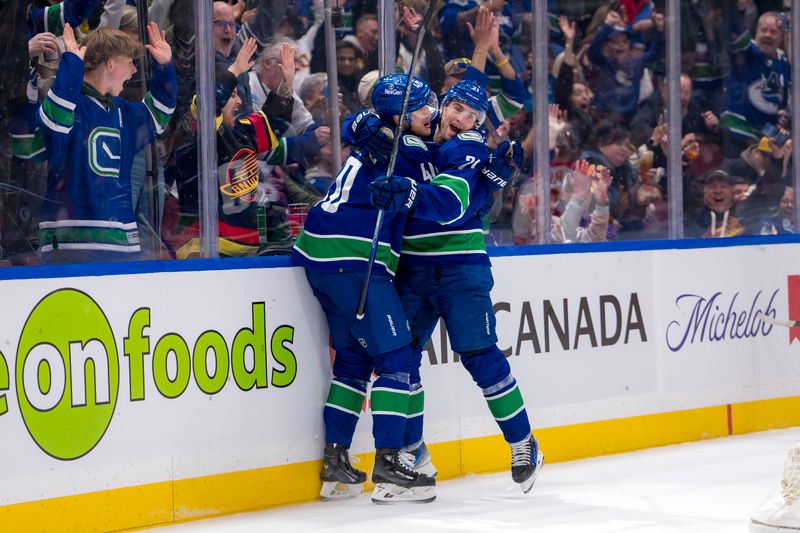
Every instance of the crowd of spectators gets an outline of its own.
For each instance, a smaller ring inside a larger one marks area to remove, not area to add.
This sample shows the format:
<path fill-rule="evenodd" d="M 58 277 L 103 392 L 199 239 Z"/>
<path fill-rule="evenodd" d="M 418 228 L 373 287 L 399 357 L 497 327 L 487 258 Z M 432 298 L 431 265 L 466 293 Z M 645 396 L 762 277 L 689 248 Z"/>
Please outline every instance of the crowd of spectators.
<path fill-rule="evenodd" d="M 487 243 L 502 245 L 537 243 L 537 174 L 532 163 L 534 142 L 532 82 L 535 69 L 548 69 L 550 185 L 548 242 L 591 242 L 604 240 L 666 238 L 669 230 L 669 196 L 665 0 L 549 0 L 549 64 L 533 65 L 531 0 L 445 0 L 434 18 L 415 72 L 440 95 L 460 79 L 472 59 L 475 17 L 481 5 L 493 11 L 501 25 L 486 60 L 492 102 L 484 129 L 490 148 L 509 137 L 522 140 L 527 166 L 498 196 L 485 221 Z M 338 94 L 329 91 L 322 0 L 233 0 L 213 2 L 213 40 L 217 98 L 221 87 L 230 84 L 231 96 L 218 104 L 217 138 L 220 254 L 228 256 L 285 253 L 290 249 L 307 207 L 322 198 L 337 172 L 330 125 L 369 105 L 369 90 L 377 75 L 380 33 L 377 0 L 332 0 Z M 41 263 L 42 212 L 73 219 L 67 193 L 51 194 L 58 171 L 52 167 L 36 117 L 54 81 L 64 50 L 62 34 L 67 22 L 81 38 L 102 27 L 117 28 L 140 40 L 140 12 L 166 32 L 178 78 L 177 103 L 166 131 L 136 156 L 128 181 L 141 250 L 134 258 L 185 258 L 199 255 L 198 138 L 194 0 L 150 0 L 145 10 L 133 0 L 0 0 L 0 65 L 0 265 Z M 684 236 L 703 237 L 793 233 L 792 147 L 789 97 L 791 77 L 788 0 L 681 0 L 680 144 L 683 193 Z M 408 68 L 416 36 L 414 23 L 428 7 L 425 0 L 403 0 L 395 4 L 397 69 Z M 136 60 L 137 71 L 120 96 L 133 102 L 145 97 L 151 69 L 146 53 Z M 330 117 L 329 98 L 338 101 L 339 116 Z M 268 143 L 258 129 L 262 116 Z"/>

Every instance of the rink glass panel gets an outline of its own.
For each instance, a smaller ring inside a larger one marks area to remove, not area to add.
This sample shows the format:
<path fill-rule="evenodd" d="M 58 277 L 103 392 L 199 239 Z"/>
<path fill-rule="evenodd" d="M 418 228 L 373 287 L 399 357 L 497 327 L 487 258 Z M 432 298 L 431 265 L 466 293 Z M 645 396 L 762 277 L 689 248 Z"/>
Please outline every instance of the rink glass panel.
<path fill-rule="evenodd" d="M 527 88 L 517 113 L 503 101 L 509 135 L 524 140 L 527 161 L 518 180 L 500 193 L 485 220 L 488 246 L 606 240 L 663 239 L 673 237 L 694 237 L 778 234 L 793 231 L 795 216 L 791 130 L 790 77 L 781 57 L 791 57 L 792 11 L 784 0 L 752 1 L 654 2 L 628 20 L 624 31 L 611 30 L 596 51 L 606 59 L 627 45 L 623 67 L 605 73 L 592 50 L 592 37 L 602 27 L 603 13 L 628 2 L 510 2 L 511 16 L 503 19 L 501 47 Z M 116 227 L 120 211 L 133 213 L 133 224 L 117 235 L 128 244 L 138 239 L 141 251 L 121 259 L 167 259 L 209 256 L 200 236 L 205 213 L 217 211 L 215 223 L 204 230 L 216 238 L 219 227 L 227 228 L 229 238 L 216 241 L 219 255 L 267 255 L 288 253 L 308 207 L 323 193 L 334 172 L 331 147 L 296 168 L 273 164 L 254 156 L 222 161 L 198 172 L 197 149 L 204 135 L 191 113 L 190 104 L 199 65 L 214 71 L 209 57 L 195 57 L 172 21 L 195 21 L 193 2 L 176 2 L 168 15 L 167 32 L 179 78 L 178 103 L 166 132 L 135 156 L 129 177 L 108 178 L 129 183 L 96 196 L 107 222 Z M 39 228 L 43 213 L 59 213 L 48 187 L 48 156 L 41 136 L 36 134 L 36 114 L 59 65 L 59 54 L 35 53 L 36 86 L 26 91 L 27 49 L 11 44 L 0 60 L 6 74 L 0 138 L 0 266 L 40 265 L 43 236 L 52 244 L 52 227 Z M 571 163 L 583 156 L 597 165 L 614 166 L 608 224 L 603 232 L 594 216 L 598 204 L 592 184 L 578 212 L 572 197 Z M 316 123 L 330 126 L 327 80 L 303 93 L 301 78 L 328 70 L 325 54 L 297 52 L 296 90 Z M 442 66 L 458 55 L 457 40 L 449 39 L 436 17 L 423 59 L 415 73 L 427 79 L 440 95 L 447 79 Z M 682 94 L 675 112 L 681 115 L 681 133 L 656 142 L 652 135 L 669 116 L 668 81 L 669 31 L 679 27 L 679 71 L 687 74 L 675 86 Z M 336 53 L 342 105 L 340 120 L 361 105 L 353 80 L 375 65 L 345 46 Z M 534 81 L 537 70 L 546 71 L 548 100 L 567 113 L 566 126 L 535 123 Z M 747 53 L 773 54 L 759 39 L 759 16 L 774 10 L 776 58 L 757 76 L 748 70 Z M 369 6 L 355 1 L 332 19 L 337 42 L 342 42 Z M 296 40 L 314 25 L 312 17 L 297 17 L 273 30 Z M 659 43 L 647 10 L 665 14 L 668 7 L 678 10 L 680 23 L 667 16 L 663 41 Z M 532 38 L 535 5 L 548 6 L 548 39 Z M 142 58 L 135 73 L 121 97 L 138 101 L 144 92 Z M 537 165 L 534 138 L 537 127 L 548 132 L 549 162 Z M 572 68 L 559 15 L 576 24 L 572 47 L 576 65 Z M 393 37 L 400 42 L 400 63 L 408 69 L 412 39 L 400 28 Z M 93 241 L 97 227 L 84 227 L 70 235 L 59 234 L 62 243 Z M 213 182 L 217 198 L 200 199 L 197 175 Z M 278 136 L 302 135 L 304 126 L 291 123 L 276 127 Z M 547 202 L 537 198 L 537 181 L 547 172 Z M 501 94 L 497 69 L 488 61 L 494 96 Z M 670 168 L 670 143 L 678 144 L 680 168 Z M 610 119 L 613 131 L 598 145 L 602 119 Z M 533 61 L 536 46 L 546 47 L 547 66 Z M 69 262 L 91 262 L 99 259 L 88 253 L 63 259 Z M 545 225 L 537 214 L 537 206 L 547 204 L 551 215 Z M 214 25 L 202 31 L 203 38 L 214 43 Z M 314 46 L 324 46 L 324 27 L 319 28 Z M 503 136 L 489 128 L 490 146 Z M 657 52 L 640 61 L 655 43 L 661 45 Z M 680 182 L 677 195 L 669 183 L 676 175 Z M 51 178 L 50 191 L 67 185 Z M 388 32 L 379 32 L 379 43 L 386 44 Z M 414 6 L 421 15 L 427 6 L 418 1 Z M 674 205 L 680 205 L 679 221 L 672 214 Z M 572 70 L 571 84 L 564 80 L 566 69 Z M 253 88 L 263 84 L 258 78 L 250 80 Z M 386 22 L 378 13 L 377 27 Z M 308 177 L 311 167 L 320 177 Z M 134 19 L 132 34 L 140 30 Z M 339 161 L 348 154 L 344 146 Z"/>

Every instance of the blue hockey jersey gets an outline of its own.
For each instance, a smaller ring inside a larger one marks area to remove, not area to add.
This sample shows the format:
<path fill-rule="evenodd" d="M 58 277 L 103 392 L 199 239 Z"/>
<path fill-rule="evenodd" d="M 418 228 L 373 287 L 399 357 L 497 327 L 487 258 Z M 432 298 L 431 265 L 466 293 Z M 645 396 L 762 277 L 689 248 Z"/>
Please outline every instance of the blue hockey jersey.
<path fill-rule="evenodd" d="M 165 66 L 154 64 L 151 87 L 142 102 L 130 102 L 118 97 L 109 100 L 83 82 L 84 69 L 82 60 L 74 53 L 65 53 L 62 57 L 57 76 L 37 115 L 37 122 L 42 127 L 48 156 L 48 180 L 46 198 L 43 203 L 39 228 L 42 259 L 47 262 L 54 251 L 61 250 L 83 254 L 80 259 L 73 256 L 73 260 L 116 260 L 122 258 L 134 258 L 140 249 L 131 193 L 131 168 L 136 154 L 165 130 L 174 109 L 177 89 L 176 73 L 172 64 Z"/>
<path fill-rule="evenodd" d="M 419 199 L 412 215 L 406 223 L 403 240 L 401 263 L 408 266 L 459 264 L 490 264 L 486 251 L 481 220 L 476 214 L 492 194 L 479 171 L 488 159 L 488 149 L 483 136 L 475 130 L 461 133 L 439 146 L 434 159 L 438 170 L 430 184 L 418 186 Z M 429 149 L 432 153 L 434 149 L 429 143 Z"/>
<path fill-rule="evenodd" d="M 63 33 L 64 23 L 68 23 L 74 28 L 80 26 L 91 14 L 98 5 L 98 0 L 65 0 L 45 7 L 30 7 L 27 19 L 29 38 L 39 33 L 50 32 L 60 37 Z"/>
<path fill-rule="evenodd" d="M 757 140 L 761 135 L 760 131 L 768 123 L 776 124 L 778 110 L 787 107 L 791 75 L 791 65 L 782 51 L 778 50 L 777 59 L 766 59 L 752 40 L 750 46 L 735 58 L 726 91 L 726 108 L 721 117 L 721 124 L 731 130 L 734 137 L 740 140 Z"/>
<path fill-rule="evenodd" d="M 368 185 L 386 170 L 377 166 L 371 169 L 365 162 L 367 157 L 355 149 L 345 162 L 323 200 L 310 210 L 303 231 L 298 238 L 292 254 L 293 262 L 308 269 L 319 271 L 365 271 L 368 259 L 378 212 L 371 203 Z M 381 228 L 374 270 L 375 274 L 395 275 L 400 253 L 406 216 L 398 212 L 386 212 Z M 432 179 L 434 172 L 431 162 L 432 158 L 425 143 L 417 137 L 409 134 L 402 134 L 394 174 L 417 180 Z"/>

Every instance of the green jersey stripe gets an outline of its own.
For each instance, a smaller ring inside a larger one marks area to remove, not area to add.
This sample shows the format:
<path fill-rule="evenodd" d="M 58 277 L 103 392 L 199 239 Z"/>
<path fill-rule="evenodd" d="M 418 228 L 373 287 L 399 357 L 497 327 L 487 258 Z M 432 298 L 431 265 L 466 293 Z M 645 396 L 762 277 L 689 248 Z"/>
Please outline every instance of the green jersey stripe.
<path fill-rule="evenodd" d="M 748 29 L 747 31 L 743 32 L 740 36 L 732 41 L 729 46 L 731 53 L 737 53 L 742 51 L 749 47 L 752 37 L 752 35 Z"/>
<path fill-rule="evenodd" d="M 447 223 L 457 220 L 462 217 L 469 203 L 470 191 L 469 183 L 462 178 L 446 174 L 439 174 L 432 180 L 432 184 L 444 187 L 452 191 L 457 198 L 460 204 L 460 208 L 459 215 L 451 221 L 447 221 Z"/>
<path fill-rule="evenodd" d="M 40 229 L 40 240 L 47 244 L 55 242 L 62 243 L 76 243 L 85 242 L 120 245 L 139 245 L 138 235 L 136 231 L 128 232 L 120 229 L 110 228 L 88 228 L 65 227 L 61 228 Z"/>
<path fill-rule="evenodd" d="M 495 419 L 501 421 L 512 417 L 520 411 L 524 406 L 523 399 L 519 388 L 516 384 L 513 388 L 497 396 L 486 398 L 487 403 Z"/>
<path fill-rule="evenodd" d="M 47 7 L 44 15 L 45 21 L 45 31 L 55 34 L 57 36 L 61 36 L 63 33 L 64 20 L 63 22 L 63 6 L 61 2 Z"/>
<path fill-rule="evenodd" d="M 55 101 L 49 96 L 42 102 L 42 111 L 51 121 L 57 124 L 68 128 L 72 126 L 74 122 L 74 111 L 65 108 L 55 103 Z"/>
<path fill-rule="evenodd" d="M 287 160 L 286 155 L 286 151 L 285 140 L 282 136 L 279 140 L 278 145 L 267 154 L 266 161 L 267 163 L 273 165 L 285 165 Z"/>
<path fill-rule="evenodd" d="M 157 131 L 160 135 L 167 126 L 169 124 L 173 109 L 168 108 L 154 99 L 151 93 L 147 92 L 143 101 L 150 113 Z"/>
<path fill-rule="evenodd" d="M 42 153 L 45 149 L 44 139 L 40 129 L 37 128 L 34 134 L 26 135 L 12 135 L 12 152 L 15 157 L 22 159 L 30 159 Z"/>
<path fill-rule="evenodd" d="M 313 261 L 326 262 L 344 260 L 355 260 L 367 262 L 371 244 L 369 240 L 342 235 L 328 236 L 318 235 L 303 231 L 297 240 L 294 246 L 308 258 Z M 376 262 L 385 266 L 390 273 L 394 274 L 400 257 L 387 243 L 379 243 L 376 258 Z"/>
<path fill-rule="evenodd" d="M 740 115 L 725 111 L 720 118 L 720 124 L 732 131 L 757 140 L 758 138 L 754 129 L 749 124 L 745 118 Z"/>
<path fill-rule="evenodd" d="M 466 232 L 448 232 L 415 236 L 404 236 L 402 253 L 414 255 L 449 255 L 463 253 L 486 253 L 485 242 L 482 230 L 477 229 Z"/>

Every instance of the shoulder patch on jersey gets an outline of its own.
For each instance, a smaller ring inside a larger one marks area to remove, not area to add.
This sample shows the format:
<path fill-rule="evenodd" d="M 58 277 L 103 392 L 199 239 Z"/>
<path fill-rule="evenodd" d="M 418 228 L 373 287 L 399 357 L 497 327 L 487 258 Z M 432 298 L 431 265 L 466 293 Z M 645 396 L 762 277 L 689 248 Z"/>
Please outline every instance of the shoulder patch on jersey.
<path fill-rule="evenodd" d="M 404 135 L 402 139 L 405 145 L 411 147 L 417 147 L 427 151 L 427 147 L 424 141 L 420 138 L 416 136 L 412 135 Z"/>
<path fill-rule="evenodd" d="M 483 136 L 477 131 L 472 130 L 470 131 L 466 131 L 458 134 L 457 138 L 467 141 L 472 141 L 481 143 L 485 142 Z"/>

